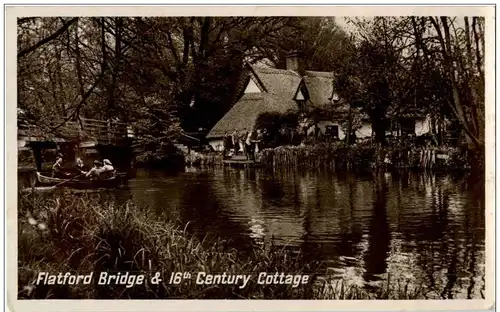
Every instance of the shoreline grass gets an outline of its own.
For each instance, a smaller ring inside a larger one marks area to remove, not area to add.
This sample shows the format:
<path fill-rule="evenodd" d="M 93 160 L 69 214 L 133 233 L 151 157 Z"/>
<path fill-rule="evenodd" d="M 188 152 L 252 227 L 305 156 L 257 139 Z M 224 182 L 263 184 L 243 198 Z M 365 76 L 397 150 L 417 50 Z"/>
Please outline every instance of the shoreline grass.
<path fill-rule="evenodd" d="M 439 149 L 425 149 L 408 146 L 388 146 L 381 148 L 365 144 L 359 144 L 348 146 L 341 142 L 335 143 L 321 143 L 312 145 L 296 146 L 280 146 L 263 150 L 261 160 L 263 165 L 270 168 L 291 167 L 314 169 L 324 168 L 331 169 L 357 169 L 362 168 L 366 170 L 389 168 L 405 169 L 434 170 L 470 170 L 472 164 L 481 167 L 481 162 L 475 158 L 467 159 L 474 156 L 472 151 L 468 151 L 472 156 L 468 156 L 465 150 L 458 148 L 448 148 L 443 151 L 448 156 L 446 160 L 437 159 L 435 154 Z"/>
<path fill-rule="evenodd" d="M 426 299 L 424 288 L 413 289 L 407 285 L 399 288 L 388 281 L 376 291 L 369 291 L 361 287 L 350 285 L 341 280 L 332 280 L 326 276 L 314 275 L 310 277 L 310 282 L 294 288 L 290 285 L 258 285 L 255 279 L 260 272 L 294 274 L 304 274 L 318 271 L 322 263 L 301 261 L 302 256 L 286 249 L 263 245 L 256 245 L 250 254 L 244 254 L 233 248 L 220 239 L 206 239 L 202 241 L 188 234 L 185 228 L 180 228 L 171 222 L 156 219 L 145 210 L 130 203 L 120 206 L 97 195 L 81 194 L 77 195 L 59 194 L 44 195 L 34 194 L 25 194 L 19 196 L 18 223 L 18 271 L 19 299 L 42 298 L 65 299 L 258 299 Z M 146 276 L 146 284 L 128 288 L 124 286 L 72 285 L 33 285 L 39 271 L 52 273 L 67 272 L 86 274 L 93 272 L 143 272 Z M 152 285 L 147 282 L 152 272 L 160 272 L 165 281 L 171 272 L 197 272 L 237 274 L 252 274 L 253 278 L 242 290 L 238 285 L 196 285 L 193 279 L 175 286 L 164 283 Z"/>

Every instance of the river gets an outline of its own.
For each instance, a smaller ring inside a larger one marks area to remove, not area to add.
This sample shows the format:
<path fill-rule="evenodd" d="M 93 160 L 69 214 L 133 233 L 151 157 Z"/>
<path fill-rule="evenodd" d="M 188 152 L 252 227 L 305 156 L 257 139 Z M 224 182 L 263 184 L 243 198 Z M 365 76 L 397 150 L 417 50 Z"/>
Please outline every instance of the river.
<path fill-rule="evenodd" d="M 132 199 L 136 204 L 148 207 L 148 211 L 177 222 L 189 232 L 203 240 L 204 236 L 219 237 L 241 251 L 249 250 L 254 244 L 269 243 L 301 251 L 307 260 L 322 260 L 330 276 L 361 287 L 378 287 L 387 277 L 411 285 L 424 285 L 431 290 L 430 296 L 436 298 L 482 298 L 485 281 L 485 243 L 484 197 L 477 185 L 464 185 L 465 180 L 444 174 L 343 174 L 330 174 L 318 172 L 265 172 L 260 169 L 222 169 L 192 170 L 173 175 L 156 172 L 139 171 L 134 179 L 130 180 L 128 190 L 117 191 L 122 199 Z"/>

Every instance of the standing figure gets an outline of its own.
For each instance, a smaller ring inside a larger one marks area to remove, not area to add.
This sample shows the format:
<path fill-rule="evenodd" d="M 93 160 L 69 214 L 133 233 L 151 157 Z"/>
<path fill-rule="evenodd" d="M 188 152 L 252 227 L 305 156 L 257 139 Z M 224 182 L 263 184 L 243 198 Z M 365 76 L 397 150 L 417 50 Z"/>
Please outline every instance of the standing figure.
<path fill-rule="evenodd" d="M 251 160 L 251 159 L 255 158 L 253 156 L 254 136 L 254 131 L 252 130 L 250 130 L 247 135 L 245 143 L 246 144 L 247 158 Z"/>
<path fill-rule="evenodd" d="M 227 155 L 232 147 L 233 146 L 232 142 L 232 138 L 227 131 L 224 136 L 223 143 L 224 156 L 225 155 Z"/>
<path fill-rule="evenodd" d="M 237 143 L 237 141 L 238 135 L 237 130 L 234 130 L 231 135 L 231 138 L 233 147 L 236 147 Z"/>
<path fill-rule="evenodd" d="M 255 145 L 254 152 L 255 154 L 259 153 L 259 145 L 262 141 L 263 137 L 263 133 L 262 133 L 261 129 L 257 129 L 257 131 L 255 139 Z"/>
<path fill-rule="evenodd" d="M 242 132 L 240 134 L 238 138 L 239 150 L 241 153 L 245 154 L 245 142 L 247 134 L 247 131 L 245 127 Z"/>
<path fill-rule="evenodd" d="M 232 142 L 235 156 L 238 152 L 239 140 L 239 134 L 237 130 L 234 130 L 232 134 Z"/>

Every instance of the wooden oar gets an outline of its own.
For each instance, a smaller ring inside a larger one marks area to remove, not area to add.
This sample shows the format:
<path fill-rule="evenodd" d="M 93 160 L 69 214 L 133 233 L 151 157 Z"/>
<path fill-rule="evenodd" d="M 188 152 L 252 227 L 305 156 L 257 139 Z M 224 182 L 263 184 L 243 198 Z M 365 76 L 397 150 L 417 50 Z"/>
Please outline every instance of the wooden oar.
<path fill-rule="evenodd" d="M 86 173 L 82 173 L 82 174 L 76 176 L 72 178 L 59 183 L 50 187 L 52 189 L 57 187 L 65 183 L 73 180 L 80 177 Z"/>

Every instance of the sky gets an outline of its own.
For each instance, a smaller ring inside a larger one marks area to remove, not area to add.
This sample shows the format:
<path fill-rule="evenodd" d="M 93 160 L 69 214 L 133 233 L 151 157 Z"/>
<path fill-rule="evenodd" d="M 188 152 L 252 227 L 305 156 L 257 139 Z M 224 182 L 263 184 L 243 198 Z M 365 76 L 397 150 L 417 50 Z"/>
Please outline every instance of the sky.
<path fill-rule="evenodd" d="M 353 24 L 348 24 L 345 17 L 337 17 L 336 16 L 335 21 L 337 24 L 338 25 L 344 29 L 347 33 L 351 33 L 355 32 L 355 26 L 351 25 Z"/>

